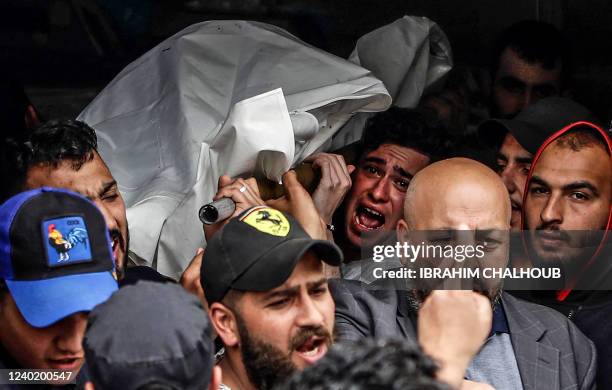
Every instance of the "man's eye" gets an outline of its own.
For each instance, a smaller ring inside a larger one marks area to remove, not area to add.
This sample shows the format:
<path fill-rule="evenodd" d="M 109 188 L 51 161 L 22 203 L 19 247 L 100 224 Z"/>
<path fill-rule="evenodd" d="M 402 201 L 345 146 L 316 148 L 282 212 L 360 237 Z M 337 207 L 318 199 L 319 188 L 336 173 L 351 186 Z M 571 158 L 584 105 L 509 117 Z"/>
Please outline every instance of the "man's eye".
<path fill-rule="evenodd" d="M 275 300 L 268 304 L 268 307 L 273 308 L 281 308 L 288 304 L 290 301 L 290 299 L 289 298 L 285 298 L 283 299 Z"/>
<path fill-rule="evenodd" d="M 529 166 L 523 166 L 522 168 L 521 166 L 520 172 L 523 176 L 527 176 L 529 174 L 530 168 Z"/>
<path fill-rule="evenodd" d="M 315 296 L 319 296 L 323 295 L 327 292 L 327 288 L 323 287 L 319 287 L 321 288 L 316 288 L 310 291 L 311 295 Z"/>
<path fill-rule="evenodd" d="M 491 251 L 495 249 L 499 246 L 500 242 L 497 240 L 492 239 L 488 238 L 489 239 L 485 239 L 479 242 L 480 245 L 482 245 L 485 251 Z"/>
<path fill-rule="evenodd" d="M 507 91 L 508 92 L 514 94 L 522 94 L 524 91 L 524 86 L 511 80 L 502 80 L 501 83 L 501 87 Z"/>
<path fill-rule="evenodd" d="M 120 196 L 116 193 L 112 194 L 103 195 L 102 200 L 107 201 L 113 201 L 115 200 Z"/>
<path fill-rule="evenodd" d="M 540 195 L 547 194 L 548 192 L 548 190 L 546 188 L 542 187 L 532 187 L 530 190 L 531 193 L 535 195 Z"/>
<path fill-rule="evenodd" d="M 377 175 L 381 172 L 380 171 L 377 167 L 369 165 L 368 165 L 364 167 L 365 172 L 372 175 Z"/>
<path fill-rule="evenodd" d="M 498 174 L 501 174 L 504 170 L 506 167 L 506 163 L 502 161 L 498 160 L 496 164 L 496 170 Z"/>
<path fill-rule="evenodd" d="M 395 181 L 395 182 L 398 188 L 403 191 L 406 191 L 410 183 L 408 180 L 403 179 L 399 179 Z"/>
<path fill-rule="evenodd" d="M 573 199 L 581 201 L 589 200 L 590 198 L 587 194 L 580 192 L 575 192 L 570 195 Z"/>
<path fill-rule="evenodd" d="M 428 242 L 429 244 L 434 245 L 438 245 L 442 246 L 447 245 L 451 243 L 453 239 L 453 237 L 449 236 L 445 237 L 434 237 L 429 239 Z"/>

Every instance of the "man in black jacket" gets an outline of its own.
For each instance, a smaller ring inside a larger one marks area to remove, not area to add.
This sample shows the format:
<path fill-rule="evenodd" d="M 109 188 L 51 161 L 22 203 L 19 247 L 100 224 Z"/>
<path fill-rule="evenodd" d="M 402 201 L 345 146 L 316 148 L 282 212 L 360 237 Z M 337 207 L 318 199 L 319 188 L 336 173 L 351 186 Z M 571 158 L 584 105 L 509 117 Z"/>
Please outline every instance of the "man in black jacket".
<path fill-rule="evenodd" d="M 529 257 L 538 265 L 552 265 L 560 267 L 564 274 L 564 280 L 558 291 L 534 291 L 527 295 L 527 299 L 556 309 L 572 320 L 597 346 L 599 369 L 597 379 L 598 388 L 612 388 L 612 348 L 610 342 L 612 338 L 612 292 L 611 243 L 608 235 L 612 225 L 612 151 L 610 138 L 603 130 L 588 122 L 577 122 L 561 129 L 548 139 L 535 154 L 531 173 L 526 186 L 524 228 L 528 229 L 527 236 Z"/>

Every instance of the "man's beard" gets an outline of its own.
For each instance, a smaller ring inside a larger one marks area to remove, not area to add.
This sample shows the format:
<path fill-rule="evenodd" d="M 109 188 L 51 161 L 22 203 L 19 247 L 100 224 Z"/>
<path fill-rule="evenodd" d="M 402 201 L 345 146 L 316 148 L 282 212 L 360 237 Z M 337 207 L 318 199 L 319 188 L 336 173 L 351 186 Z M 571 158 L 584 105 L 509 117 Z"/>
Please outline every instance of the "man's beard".
<path fill-rule="evenodd" d="M 256 389 L 263 390 L 271 389 L 276 385 L 284 382 L 290 378 L 299 368 L 291 361 L 291 353 L 313 336 L 317 336 L 325 338 L 328 346 L 332 343 L 332 338 L 329 332 L 323 327 L 305 327 L 300 329 L 296 335 L 291 338 L 289 346 L 289 351 L 287 354 L 275 347 L 251 336 L 242 318 L 235 312 L 240 341 L 242 360 L 246 370 L 249 379 Z"/>
<path fill-rule="evenodd" d="M 125 249 L 119 263 L 116 265 L 115 269 L 117 280 L 122 280 L 125 276 L 128 260 L 129 262 L 129 244 L 130 238 L 129 233 L 129 229 L 126 229 L 126 236 L 124 240 L 119 229 L 114 229 L 108 233 L 110 233 L 111 239 L 118 238 L 119 245 L 125 246 Z"/>
<path fill-rule="evenodd" d="M 564 277 L 570 279 L 577 276 L 579 271 L 592 257 L 603 238 L 604 229 L 589 231 L 569 231 L 561 230 L 553 226 L 544 225 L 540 225 L 530 232 L 528 243 L 528 248 L 534 265 L 540 267 L 545 268 L 549 267 L 556 268 L 560 268 Z M 538 250 L 535 241 L 544 231 L 554 232 L 564 244 L 564 247 L 544 248 Z"/>

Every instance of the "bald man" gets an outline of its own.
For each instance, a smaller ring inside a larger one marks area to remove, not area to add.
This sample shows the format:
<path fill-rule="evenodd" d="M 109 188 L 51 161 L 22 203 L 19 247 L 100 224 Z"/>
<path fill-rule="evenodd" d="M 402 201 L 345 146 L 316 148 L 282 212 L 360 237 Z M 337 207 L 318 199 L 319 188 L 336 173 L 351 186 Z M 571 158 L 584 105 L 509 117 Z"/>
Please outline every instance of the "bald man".
<path fill-rule="evenodd" d="M 480 351 L 467 366 L 466 379 L 488 384 L 498 389 L 592 389 L 596 369 L 595 350 L 592 342 L 587 338 L 566 318 L 553 310 L 515 298 L 503 292 L 500 283 L 488 282 L 479 285 L 479 291 L 488 298 L 493 309 L 490 334 Z M 399 242 L 414 242 L 415 235 L 429 244 L 480 244 L 485 246 L 486 260 L 503 266 L 508 261 L 508 235 L 511 213 L 510 201 L 504 184 L 494 171 L 475 161 L 461 158 L 455 158 L 434 163 L 416 174 L 409 186 L 404 206 L 404 219 L 397 223 L 397 237 Z M 420 289 L 412 287 L 402 290 L 374 288 L 355 281 L 340 280 L 330 284 L 336 305 L 336 325 L 337 340 L 357 340 L 367 337 L 398 337 L 415 340 L 415 326 L 424 298 L 431 294 L 426 285 Z M 426 348 L 426 352 L 435 356 L 437 350 L 446 348 L 441 342 L 436 349 Z M 467 325 L 462 333 L 467 337 L 472 331 Z M 447 301 L 448 311 L 454 310 L 452 301 Z M 419 321 L 419 330 L 429 328 Z"/>

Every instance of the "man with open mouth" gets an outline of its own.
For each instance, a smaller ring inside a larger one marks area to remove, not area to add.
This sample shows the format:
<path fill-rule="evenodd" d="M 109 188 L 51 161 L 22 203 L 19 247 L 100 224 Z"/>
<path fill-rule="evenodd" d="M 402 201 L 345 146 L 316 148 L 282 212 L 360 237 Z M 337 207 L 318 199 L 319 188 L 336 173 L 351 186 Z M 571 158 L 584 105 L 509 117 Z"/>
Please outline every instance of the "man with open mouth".
<path fill-rule="evenodd" d="M 47 186 L 68 189 L 79 193 L 94 202 L 104 216 L 112 242 L 112 251 L 116 266 L 116 276 L 121 284 L 133 283 L 138 279 L 147 279 L 155 281 L 164 281 L 168 280 L 152 268 L 143 266 L 145 261 L 129 251 L 129 235 L 125 204 L 118 187 L 117 183 L 97 150 L 97 138 L 94 130 L 85 123 L 73 120 L 52 120 L 29 133 L 26 139 L 16 142 L 14 154 L 11 159 L 14 166 L 10 167 L 16 180 L 9 184 L 9 193 L 15 194 L 21 191 Z M 126 268 L 130 260 L 135 267 Z"/>
<path fill-rule="evenodd" d="M 224 346 L 224 354 L 219 364 L 222 368 L 224 387 L 232 389 L 268 389 L 288 378 L 292 373 L 315 363 L 325 355 L 331 343 L 334 321 L 334 303 L 329 291 L 323 263 L 338 267 L 342 260 L 342 254 L 337 246 L 329 241 L 312 239 L 294 218 L 275 209 L 265 206 L 251 207 L 231 220 L 217 232 L 208 243 L 202 262 L 200 276 L 212 323 Z"/>
<path fill-rule="evenodd" d="M 415 174 L 429 164 L 439 158 L 446 158 L 453 146 L 451 138 L 434 114 L 420 109 L 416 110 L 394 107 L 386 111 L 375 115 L 367 122 L 361 142 L 362 152 L 352 176 L 350 190 L 333 219 L 337 227 L 333 237 L 342 249 L 347 262 L 361 259 L 363 246 L 373 244 L 384 238 L 386 233 L 392 231 L 403 214 L 403 203 L 408 185 Z M 334 192 L 320 196 L 322 189 L 318 188 L 312 196 L 321 215 L 325 216 L 324 205 L 339 194 Z M 323 199 L 323 204 L 317 204 L 317 198 Z"/>
<path fill-rule="evenodd" d="M 84 361 L 82 343 L 89 311 L 109 298 L 117 289 L 117 283 L 113 277 L 114 263 L 104 218 L 93 203 L 79 195 L 68 191 L 45 187 L 25 192 L 11 198 L 0 207 L 0 276 L 2 280 L 0 292 L 0 369 L 53 369 L 71 372 L 57 378 L 73 382 Z"/>

